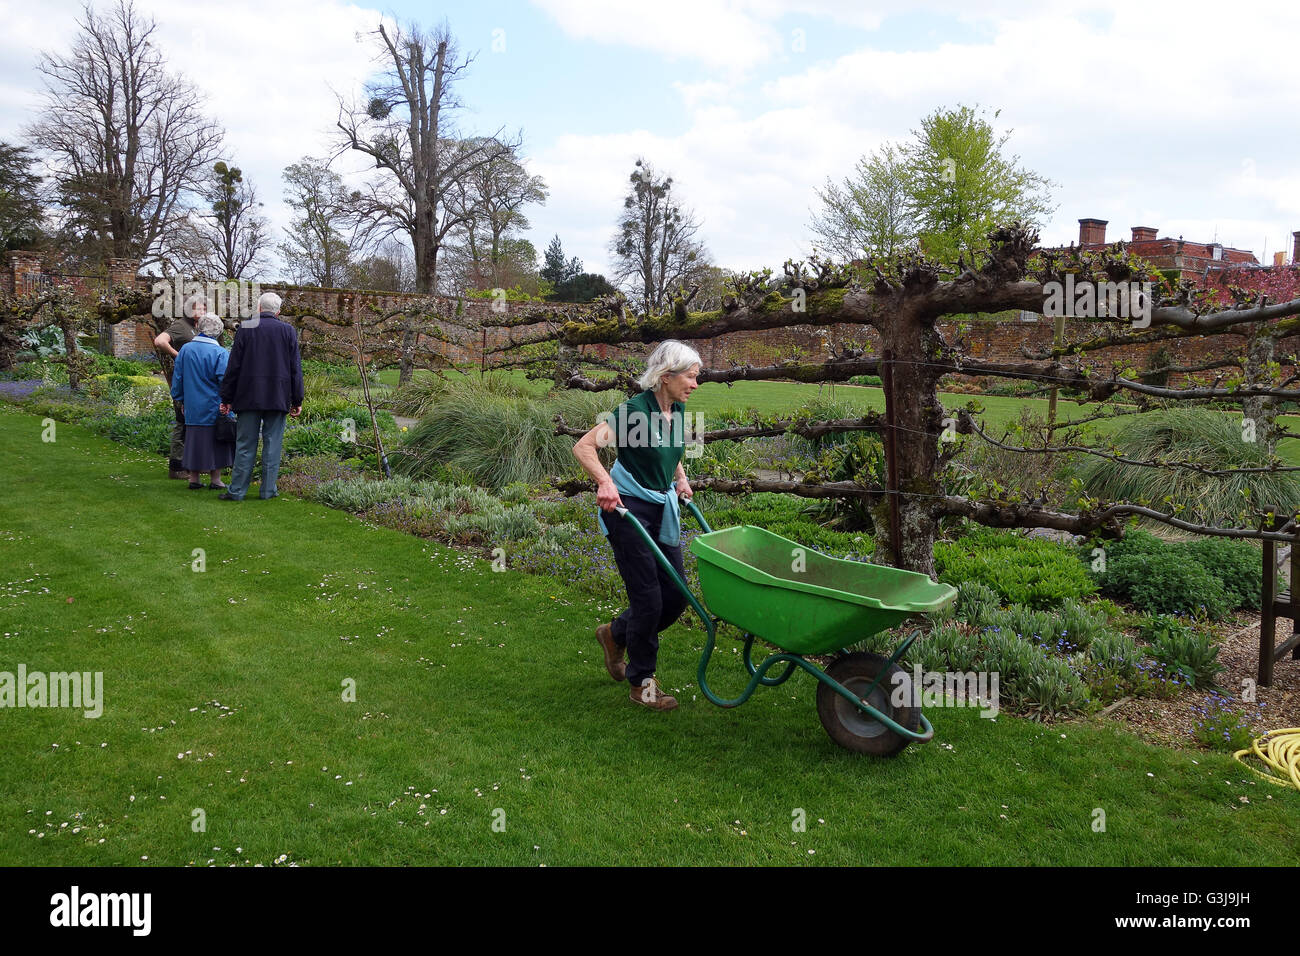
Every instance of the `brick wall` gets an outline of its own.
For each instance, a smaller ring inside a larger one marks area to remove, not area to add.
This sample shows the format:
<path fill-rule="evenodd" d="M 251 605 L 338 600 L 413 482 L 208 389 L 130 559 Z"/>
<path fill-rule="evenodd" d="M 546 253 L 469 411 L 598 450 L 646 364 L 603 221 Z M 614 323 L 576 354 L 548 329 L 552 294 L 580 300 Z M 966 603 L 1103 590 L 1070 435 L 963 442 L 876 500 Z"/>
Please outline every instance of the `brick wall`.
<path fill-rule="evenodd" d="M 827 344 L 836 349 L 852 344 L 879 354 L 879 337 L 869 326 L 843 325 L 822 326 L 804 325 L 770 330 L 736 332 L 712 339 L 691 342 L 709 368 L 725 368 L 735 363 L 769 365 L 797 353 L 813 362 L 827 357 Z M 1041 351 L 1051 346 L 1052 321 L 1040 317 L 1033 321 L 971 321 L 959 334 L 957 321 L 940 323 L 940 331 L 950 343 L 960 336 L 970 357 L 992 362 L 1027 362 L 1022 350 Z M 274 291 L 282 296 L 286 313 L 297 326 L 305 323 L 291 316 L 296 309 L 318 312 L 350 322 L 354 319 L 373 320 L 374 309 L 386 311 L 412 305 L 428 308 L 430 296 L 418 294 L 371 292 L 266 284 L 261 291 Z M 1174 357 L 1175 364 L 1194 365 L 1223 354 L 1239 354 L 1244 345 L 1241 336 L 1227 335 L 1099 350 L 1088 359 L 1103 367 L 1124 360 L 1140 370 L 1148 367 L 1153 353 L 1163 345 Z M 546 327 L 540 324 L 510 330 L 490 329 L 484 334 L 467 333 L 449 344 L 423 337 L 423 346 L 437 349 L 452 362 L 479 365 L 486 345 L 488 366 L 500 358 L 489 350 L 509 341 L 511 336 L 518 340 Z M 148 323 L 120 322 L 112 330 L 113 353 L 122 356 L 152 351 L 155 331 Z M 6 291 L 22 291 L 41 275 L 42 259 L 32 253 L 10 253 L 9 268 L 0 279 Z M 470 324 L 501 316 L 492 310 L 493 299 L 435 299 L 435 310 L 450 317 L 460 314 Z M 110 283 L 149 289 L 153 280 L 137 276 L 134 261 L 113 259 L 109 264 Z M 1079 341 L 1104 331 L 1107 325 L 1070 319 L 1066 338 Z M 582 348 L 585 353 L 603 357 L 644 355 L 647 349 L 594 345 Z M 1280 355 L 1300 349 L 1300 337 L 1290 337 L 1280 343 Z M 514 314 L 524 308 L 537 308 L 539 304 L 506 302 L 506 314 Z M 86 295 L 99 294 L 103 280 L 84 283 Z M 304 345 L 310 347 L 320 336 L 307 328 L 303 333 Z M 565 304 L 543 304 L 542 308 L 563 312 Z"/>

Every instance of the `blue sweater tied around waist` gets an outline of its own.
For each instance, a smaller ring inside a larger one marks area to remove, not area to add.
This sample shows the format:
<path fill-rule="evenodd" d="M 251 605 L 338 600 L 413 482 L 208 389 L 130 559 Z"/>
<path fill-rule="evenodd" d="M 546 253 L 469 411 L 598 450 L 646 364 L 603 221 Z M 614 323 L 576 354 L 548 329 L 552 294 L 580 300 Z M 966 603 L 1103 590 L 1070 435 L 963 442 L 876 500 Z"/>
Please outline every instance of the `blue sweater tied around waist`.
<path fill-rule="evenodd" d="M 680 508 L 674 482 L 665 492 L 656 492 L 643 487 L 617 459 L 609 474 L 619 493 L 664 506 L 658 538 L 660 543 L 674 547 L 680 546 Z M 604 510 L 597 508 L 598 523 L 602 533 L 608 537 L 609 533 L 603 516 Z"/>

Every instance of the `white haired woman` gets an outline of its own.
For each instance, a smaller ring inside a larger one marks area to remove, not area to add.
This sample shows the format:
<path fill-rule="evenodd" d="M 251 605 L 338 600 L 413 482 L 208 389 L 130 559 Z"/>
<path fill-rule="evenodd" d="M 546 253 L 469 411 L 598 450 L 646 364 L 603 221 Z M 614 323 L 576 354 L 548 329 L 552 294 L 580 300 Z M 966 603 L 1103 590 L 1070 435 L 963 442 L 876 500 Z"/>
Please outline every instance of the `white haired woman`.
<path fill-rule="evenodd" d="M 646 371 L 637 382 L 644 391 L 620 405 L 608 419 L 598 424 L 575 444 L 574 455 L 597 484 L 597 503 L 606 515 L 597 514 L 600 525 L 609 540 L 628 595 L 628 607 L 616 618 L 598 628 L 595 635 L 604 652 L 606 669 L 615 681 L 629 680 L 631 700 L 658 711 L 673 710 L 678 702 L 661 691 L 655 677 L 660 633 L 680 617 L 688 602 L 636 532 L 613 510 L 623 506 L 643 525 L 676 570 L 684 577 L 680 540 L 679 496 L 688 501 L 693 494 L 682 465 L 685 446 L 685 402 L 696 388 L 702 362 L 697 352 L 681 342 L 667 339 L 649 355 Z M 600 463 L 597 449 L 613 445 L 618 458 L 608 473 Z"/>
<path fill-rule="evenodd" d="M 215 442 L 215 426 L 220 404 L 219 387 L 227 367 L 228 353 L 218 342 L 225 325 L 219 316 L 209 313 L 198 319 L 195 338 L 184 344 L 178 352 L 172 377 L 172 396 L 181 402 L 185 425 L 185 442 L 181 469 L 189 472 L 189 489 L 195 490 L 203 489 L 199 474 L 206 470 L 210 475 L 208 488 L 224 491 L 228 486 L 221 482 L 221 470 L 233 465 L 234 445 Z"/>

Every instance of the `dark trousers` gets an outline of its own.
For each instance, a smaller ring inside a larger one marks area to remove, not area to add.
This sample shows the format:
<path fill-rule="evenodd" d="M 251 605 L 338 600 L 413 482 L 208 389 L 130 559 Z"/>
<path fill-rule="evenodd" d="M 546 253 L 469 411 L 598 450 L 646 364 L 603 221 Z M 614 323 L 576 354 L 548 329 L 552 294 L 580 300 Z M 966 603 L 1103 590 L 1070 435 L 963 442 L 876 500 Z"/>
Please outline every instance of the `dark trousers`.
<path fill-rule="evenodd" d="M 684 595 L 659 564 L 647 546 L 628 523 L 628 518 L 607 512 L 604 518 L 617 566 L 628 593 L 628 608 L 610 623 L 615 643 L 627 647 L 628 659 L 626 674 L 628 680 L 634 687 L 655 673 L 660 632 L 672 625 L 681 615 L 688 603 Z M 645 528 L 672 565 L 684 579 L 685 575 L 680 546 L 666 546 L 657 542 L 663 507 L 624 495 L 623 503 Z"/>

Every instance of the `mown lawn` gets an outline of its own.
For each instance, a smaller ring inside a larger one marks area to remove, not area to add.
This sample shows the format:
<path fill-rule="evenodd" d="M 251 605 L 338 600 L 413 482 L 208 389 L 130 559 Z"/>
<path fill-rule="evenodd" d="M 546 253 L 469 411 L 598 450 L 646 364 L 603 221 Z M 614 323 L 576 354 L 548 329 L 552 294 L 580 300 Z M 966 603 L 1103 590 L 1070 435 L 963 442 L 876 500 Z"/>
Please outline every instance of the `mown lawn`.
<path fill-rule="evenodd" d="M 791 414 L 819 396 L 849 402 L 862 409 L 884 411 L 883 390 L 874 387 L 786 382 L 739 382 L 730 384 L 704 383 L 688 401 L 688 410 L 704 416 L 705 429 L 714 427 L 718 412 L 752 407 L 765 415 Z M 940 399 L 948 410 L 956 410 L 973 401 L 983 406 L 982 421 L 994 436 L 1000 438 L 1004 427 L 1018 420 L 1023 407 L 1045 417 L 1049 402 L 1046 398 L 1032 398 L 941 393 Z M 1058 422 L 1086 418 L 1100 411 L 1098 404 L 1084 405 L 1062 399 L 1058 401 Z M 1300 438 L 1279 442 L 1278 454 L 1288 465 L 1300 465 Z M 1097 441 L 1126 419 L 1086 423 L 1083 434 Z M 546 383 L 527 380 L 521 371 L 503 371 L 494 373 L 533 388 L 541 395 L 546 389 Z M 385 369 L 378 374 L 382 384 L 396 386 L 397 369 Z M 1300 416 L 1282 416 L 1279 421 L 1294 432 L 1300 426 Z"/>
<path fill-rule="evenodd" d="M 671 715 L 637 710 L 605 675 L 591 629 L 607 611 L 558 580 L 491 571 L 488 563 L 298 500 L 228 504 L 165 479 L 164 462 L 106 442 L 75 426 L 59 425 L 55 443 L 41 442 L 41 421 L 0 405 L 0 622 L 0 669 L 103 671 L 104 716 L 54 709 L 0 710 L 6 749 L 0 768 L 0 863 L 27 865 L 296 863 L 307 864 L 1101 864 L 1296 864 L 1300 795 L 1257 781 L 1226 757 L 1153 748 L 1112 727 L 980 719 L 973 710 L 930 710 L 937 740 L 884 761 L 852 756 L 832 746 L 815 717 L 812 680 L 801 676 L 731 712 L 695 698 L 696 634 L 678 626 L 665 635 L 660 675 L 684 703 Z M 727 640 L 716 682 L 733 695 L 742 682 Z M 206 571 L 192 571 L 196 548 L 205 549 Z M 356 703 L 342 700 L 348 679 L 355 681 Z M 206 832 L 195 832 L 197 809 L 206 817 Z M 801 809 L 808 831 L 791 829 Z"/>

